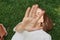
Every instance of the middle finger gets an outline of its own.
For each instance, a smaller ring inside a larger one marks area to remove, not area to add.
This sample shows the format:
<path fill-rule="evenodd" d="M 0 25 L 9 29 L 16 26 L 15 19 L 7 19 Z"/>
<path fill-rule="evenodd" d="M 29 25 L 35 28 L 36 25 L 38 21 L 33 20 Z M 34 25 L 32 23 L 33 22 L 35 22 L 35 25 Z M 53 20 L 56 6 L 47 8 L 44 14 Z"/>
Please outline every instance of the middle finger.
<path fill-rule="evenodd" d="M 32 17 L 35 10 L 38 6 L 37 5 L 33 5 L 29 14 L 30 17 Z"/>

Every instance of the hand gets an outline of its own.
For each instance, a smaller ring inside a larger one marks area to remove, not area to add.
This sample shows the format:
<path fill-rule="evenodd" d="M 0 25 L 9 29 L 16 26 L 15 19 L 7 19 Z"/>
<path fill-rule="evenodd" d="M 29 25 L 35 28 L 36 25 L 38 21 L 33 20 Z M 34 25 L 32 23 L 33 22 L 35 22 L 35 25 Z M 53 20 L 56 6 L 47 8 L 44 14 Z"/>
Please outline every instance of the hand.
<path fill-rule="evenodd" d="M 39 20 L 40 16 L 41 15 L 37 16 L 36 17 L 36 12 L 38 8 L 38 5 L 33 5 L 31 9 L 29 11 L 29 8 L 27 9 L 26 14 L 22 22 L 24 22 L 26 26 L 25 29 L 26 30 L 32 30 L 32 29 L 38 20 Z"/>
<path fill-rule="evenodd" d="M 26 12 L 25 17 L 23 19 L 22 24 L 19 25 L 18 23 L 19 26 L 16 27 L 16 31 L 21 31 L 21 29 L 24 30 L 24 29 L 29 31 L 36 30 L 37 26 L 35 29 L 34 27 L 37 22 L 43 14 L 43 12 L 37 12 L 38 6 L 39 5 L 33 5 L 31 9 L 29 6 Z M 37 16 L 36 15 L 36 11 L 39 15 Z M 41 11 L 41 10 L 40 9 L 40 11 Z M 39 14 L 39 13 L 40 13 L 41 14 Z"/>
<path fill-rule="evenodd" d="M 42 24 L 44 20 L 43 19 L 43 15 L 45 12 L 45 11 L 39 8 L 38 8 L 36 12 L 36 15 L 37 17 L 40 16 L 39 20 L 35 23 L 34 27 L 31 27 L 27 30 L 31 31 L 43 29 L 42 25 L 40 24 Z"/>
<path fill-rule="evenodd" d="M 23 19 L 22 24 L 18 24 L 16 27 L 16 31 L 20 31 L 20 29 L 22 29 L 27 26 L 29 25 L 30 27 L 30 24 L 32 28 L 33 25 L 31 25 L 32 23 L 35 24 L 34 22 L 38 20 L 40 18 L 38 17 L 35 18 L 35 13 L 38 7 L 38 5 L 33 5 L 32 8 L 28 7 L 26 11 L 25 17 Z"/>
<path fill-rule="evenodd" d="M 39 8 L 37 7 L 36 10 L 35 9 L 31 9 L 32 10 L 32 13 L 28 15 L 32 15 L 30 16 L 29 20 L 31 20 L 30 18 L 32 18 L 32 21 L 30 21 L 30 24 L 28 25 L 27 27 L 24 28 L 29 31 L 34 31 L 34 30 L 37 30 L 43 27 L 40 27 L 41 19 L 40 18 L 41 18 L 41 16 L 43 16 L 43 14 L 46 12 Z M 40 17 L 36 20 L 36 17 Z M 23 21 L 24 21 L 24 19 L 27 19 L 24 17 Z M 28 18 L 29 16 L 27 15 Z M 39 22 L 40 19 L 40 22 Z M 33 14 L 35 14 L 33 15 Z M 33 16 L 31 17 L 31 16 Z M 29 25 L 31 25 L 29 26 Z M 32 7 L 33 8 L 33 7 Z M 35 11 L 34 11 L 35 10 Z M 37 14 L 37 15 L 36 14 Z M 35 17 L 34 17 L 35 16 Z M 35 20 L 36 20 L 36 21 Z M 29 22 L 28 22 L 29 23 Z M 38 25 L 39 25 L 39 26 Z"/>

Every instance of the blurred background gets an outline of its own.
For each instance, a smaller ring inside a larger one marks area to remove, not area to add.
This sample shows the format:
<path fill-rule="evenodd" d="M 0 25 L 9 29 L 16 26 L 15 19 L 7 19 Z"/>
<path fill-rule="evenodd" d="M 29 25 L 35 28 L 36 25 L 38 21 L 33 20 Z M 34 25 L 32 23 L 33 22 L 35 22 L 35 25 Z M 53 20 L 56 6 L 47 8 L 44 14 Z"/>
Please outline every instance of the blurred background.
<path fill-rule="evenodd" d="M 55 26 L 53 26 L 54 28 L 49 32 L 48 33 L 52 36 L 52 40 L 60 40 L 60 0 L 0 0 L 0 23 L 1 23 L 6 27 L 8 34 L 4 39 L 7 40 L 11 40 L 11 38 L 13 35 L 14 34 L 13 29 L 16 25 L 17 24 L 22 21 L 23 18 L 26 10 L 28 6 L 29 7 L 30 5 L 30 7 L 34 4 L 38 4 L 40 8 L 44 9 L 48 15 L 53 21 L 54 24 L 55 22 Z"/>

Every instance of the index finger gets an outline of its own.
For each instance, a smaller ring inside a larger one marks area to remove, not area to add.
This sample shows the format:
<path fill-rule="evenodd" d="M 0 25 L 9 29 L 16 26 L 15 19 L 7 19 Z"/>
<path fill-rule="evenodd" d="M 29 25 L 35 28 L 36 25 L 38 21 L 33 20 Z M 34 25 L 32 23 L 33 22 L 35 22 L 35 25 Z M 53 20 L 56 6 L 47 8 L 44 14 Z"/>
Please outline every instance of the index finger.
<path fill-rule="evenodd" d="M 32 8 L 28 7 L 26 11 L 25 17 L 28 17 L 29 15 L 30 9 Z"/>

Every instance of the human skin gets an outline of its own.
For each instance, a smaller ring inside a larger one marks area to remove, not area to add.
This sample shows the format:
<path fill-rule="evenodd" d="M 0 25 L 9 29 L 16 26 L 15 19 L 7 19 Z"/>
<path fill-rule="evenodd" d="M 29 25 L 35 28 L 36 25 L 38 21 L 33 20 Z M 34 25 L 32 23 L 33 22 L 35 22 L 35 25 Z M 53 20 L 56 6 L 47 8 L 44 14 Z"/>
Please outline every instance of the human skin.
<path fill-rule="evenodd" d="M 40 27 L 40 22 L 39 21 L 41 17 L 42 17 L 45 12 L 45 11 L 39 8 L 37 4 L 36 4 L 31 7 L 33 8 L 28 7 L 27 9 L 24 17 L 21 24 L 16 25 L 16 31 L 19 32 L 24 30 L 31 31 L 37 30 L 42 28 L 44 27 Z M 40 12 L 37 12 L 38 11 Z"/>

